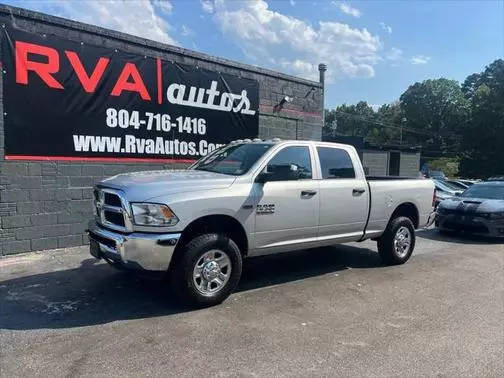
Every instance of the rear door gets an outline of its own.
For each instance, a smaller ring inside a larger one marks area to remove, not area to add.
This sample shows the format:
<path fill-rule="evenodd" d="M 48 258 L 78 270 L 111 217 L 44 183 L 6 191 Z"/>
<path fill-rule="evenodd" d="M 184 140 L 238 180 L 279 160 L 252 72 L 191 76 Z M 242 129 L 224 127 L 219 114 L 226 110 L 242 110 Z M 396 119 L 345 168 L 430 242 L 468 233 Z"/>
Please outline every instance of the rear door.
<path fill-rule="evenodd" d="M 314 179 L 314 169 L 312 150 L 308 143 L 299 145 L 288 145 L 279 150 L 266 164 L 267 172 L 279 171 L 285 167 L 296 166 L 299 173 L 299 178 L 278 177 L 264 183 L 254 182 L 254 189 L 256 200 L 255 225 L 255 245 L 257 249 L 287 247 L 291 244 L 315 240 L 317 236 L 319 215 L 318 180 Z"/>
<path fill-rule="evenodd" d="M 316 149 L 316 156 L 319 162 L 321 171 L 321 179 L 319 185 L 320 198 L 319 239 L 343 239 L 356 240 L 362 236 L 368 214 L 369 196 L 367 183 L 357 154 L 354 149 L 343 147 L 336 147 L 329 145 L 318 145 Z"/>

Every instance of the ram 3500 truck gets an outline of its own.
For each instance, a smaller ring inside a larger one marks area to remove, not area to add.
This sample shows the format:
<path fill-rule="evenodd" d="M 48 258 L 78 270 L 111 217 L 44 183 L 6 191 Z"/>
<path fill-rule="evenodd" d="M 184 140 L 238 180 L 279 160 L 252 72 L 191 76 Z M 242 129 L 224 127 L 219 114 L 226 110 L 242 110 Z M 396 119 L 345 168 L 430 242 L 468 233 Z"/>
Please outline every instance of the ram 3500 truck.
<path fill-rule="evenodd" d="M 357 152 L 352 146 L 324 142 L 300 141 L 261 140 L 233 142 L 207 155 L 185 170 L 165 170 L 121 174 L 101 181 L 95 189 L 96 218 L 89 223 L 90 253 L 116 267 L 165 272 L 174 292 L 195 305 L 205 306 L 220 303 L 232 293 L 240 279 L 243 259 L 255 256 L 371 239 L 376 240 L 380 256 L 386 264 L 403 264 L 411 257 L 415 244 L 415 229 L 426 225 L 433 210 L 434 185 L 431 180 L 417 179 L 366 177 Z"/>

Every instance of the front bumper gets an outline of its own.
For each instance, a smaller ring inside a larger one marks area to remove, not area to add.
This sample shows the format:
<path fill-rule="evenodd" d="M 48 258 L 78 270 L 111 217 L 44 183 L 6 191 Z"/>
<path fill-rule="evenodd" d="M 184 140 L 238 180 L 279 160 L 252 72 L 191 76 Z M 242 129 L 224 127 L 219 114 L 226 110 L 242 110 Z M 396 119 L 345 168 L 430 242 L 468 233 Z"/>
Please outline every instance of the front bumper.
<path fill-rule="evenodd" d="M 493 237 L 504 237 L 504 221 L 500 220 L 490 220 L 476 216 L 445 214 L 438 214 L 436 216 L 436 224 L 439 229 L 450 231 L 463 231 L 472 234 Z"/>
<path fill-rule="evenodd" d="M 125 234 L 107 229 L 99 225 L 94 220 L 89 222 L 88 227 L 89 238 L 97 243 L 98 247 L 98 258 L 105 257 L 119 263 L 125 267 L 137 270 L 158 271 L 167 271 L 176 247 L 181 235 L 180 233 L 159 234 L 149 233 L 135 233 Z"/>

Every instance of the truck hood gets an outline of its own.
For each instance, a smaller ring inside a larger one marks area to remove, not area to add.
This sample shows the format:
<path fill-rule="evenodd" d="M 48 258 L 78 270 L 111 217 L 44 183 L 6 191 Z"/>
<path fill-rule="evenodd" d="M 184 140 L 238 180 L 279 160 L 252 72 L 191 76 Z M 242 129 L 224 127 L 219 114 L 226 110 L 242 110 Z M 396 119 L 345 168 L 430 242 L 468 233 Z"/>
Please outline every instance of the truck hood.
<path fill-rule="evenodd" d="M 476 198 L 456 197 L 451 198 L 441 202 L 440 205 L 443 209 L 450 210 L 457 210 L 462 212 L 473 213 L 483 213 L 500 212 L 504 211 L 504 201 L 502 200 L 486 199 Z"/>
<path fill-rule="evenodd" d="M 98 186 L 111 188 L 121 190 L 129 201 L 144 201 L 158 196 L 183 192 L 206 190 L 212 189 L 227 188 L 235 181 L 235 177 L 233 176 L 216 173 L 193 170 L 160 170 L 156 171 L 145 171 L 120 174 L 106 179 L 98 183 Z"/>

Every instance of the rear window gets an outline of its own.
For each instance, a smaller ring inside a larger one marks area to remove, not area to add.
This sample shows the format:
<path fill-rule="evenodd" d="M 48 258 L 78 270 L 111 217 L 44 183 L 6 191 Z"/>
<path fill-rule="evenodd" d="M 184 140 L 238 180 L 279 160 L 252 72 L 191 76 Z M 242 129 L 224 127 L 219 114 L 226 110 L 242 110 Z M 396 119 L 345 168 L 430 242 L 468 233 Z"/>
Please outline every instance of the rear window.
<path fill-rule="evenodd" d="M 355 171 L 350 157 L 346 150 L 336 148 L 324 147 L 317 147 L 317 150 L 321 166 L 322 174 L 323 179 L 332 179 L 355 178 Z"/>

